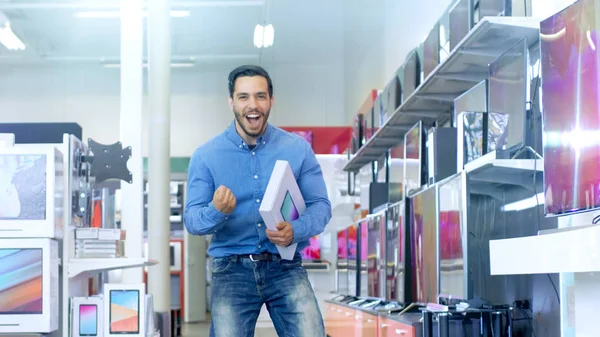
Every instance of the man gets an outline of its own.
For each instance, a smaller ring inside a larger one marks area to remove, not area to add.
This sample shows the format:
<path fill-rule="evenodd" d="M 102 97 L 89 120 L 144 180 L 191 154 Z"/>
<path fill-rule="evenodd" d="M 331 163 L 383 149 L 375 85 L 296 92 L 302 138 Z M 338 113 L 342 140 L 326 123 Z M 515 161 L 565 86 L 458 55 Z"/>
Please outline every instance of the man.
<path fill-rule="evenodd" d="M 321 169 L 309 143 L 298 136 L 286 132 L 268 123 L 269 114 L 274 101 L 272 81 L 265 69 L 255 66 L 241 66 L 229 74 L 229 104 L 236 117 L 228 129 L 196 150 L 190 161 L 185 216 L 185 226 L 191 235 L 212 235 L 209 253 L 213 258 L 212 271 L 211 337 L 253 337 L 257 319 L 263 304 L 267 307 L 278 335 L 282 337 L 325 337 L 324 324 L 313 290 L 302 265 L 299 251 L 308 245 L 310 237 L 321 233 L 331 218 L 331 207 Z M 288 160 L 307 205 L 306 212 L 295 221 L 279 223 L 275 231 L 266 229 L 258 210 L 276 160 Z M 293 260 L 281 260 L 275 245 L 287 246 L 298 242 L 297 253 Z"/>

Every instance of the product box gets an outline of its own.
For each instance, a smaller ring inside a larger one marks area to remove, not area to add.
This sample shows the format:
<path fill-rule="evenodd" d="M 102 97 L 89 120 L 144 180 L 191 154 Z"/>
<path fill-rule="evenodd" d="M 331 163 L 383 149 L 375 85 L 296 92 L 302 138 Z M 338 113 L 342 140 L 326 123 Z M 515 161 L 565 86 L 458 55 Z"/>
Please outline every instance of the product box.
<path fill-rule="evenodd" d="M 41 239 L 7 239 L 0 239 L 0 334 L 33 333 L 47 334 L 57 330 L 59 323 L 59 268 L 58 245 L 57 241 L 47 238 Z"/>
<path fill-rule="evenodd" d="M 87 337 L 91 336 L 98 337 L 103 337 L 104 317 L 104 301 L 103 297 L 97 296 L 92 297 L 73 297 L 71 300 L 71 307 L 72 337 Z"/>
<path fill-rule="evenodd" d="M 104 337 L 117 337 L 130 336 L 145 337 L 146 318 L 145 313 L 146 303 L 145 284 L 142 283 L 138 284 L 104 284 Z"/>
<path fill-rule="evenodd" d="M 0 147 L 0 238 L 62 238 L 65 188 L 63 155 L 56 147 L 44 144 L 23 146 L 19 145 Z"/>
<path fill-rule="evenodd" d="M 279 160 L 276 162 L 260 206 L 259 211 L 268 229 L 272 230 L 276 230 L 276 225 L 282 222 L 291 222 L 299 218 L 304 212 L 306 208 L 304 200 L 294 175 L 287 161 Z M 287 247 L 276 246 L 283 259 L 292 260 L 296 252 L 297 244 L 293 244 Z"/>

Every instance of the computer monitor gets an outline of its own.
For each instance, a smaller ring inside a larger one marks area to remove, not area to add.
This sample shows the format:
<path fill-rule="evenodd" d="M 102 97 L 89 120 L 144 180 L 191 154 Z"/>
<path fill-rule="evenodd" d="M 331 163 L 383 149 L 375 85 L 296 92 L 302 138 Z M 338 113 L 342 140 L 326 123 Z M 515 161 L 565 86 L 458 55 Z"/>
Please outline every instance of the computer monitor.
<path fill-rule="evenodd" d="M 404 195 L 408 196 L 412 191 L 417 190 L 427 183 L 426 148 L 426 133 L 421 120 L 404 135 L 404 177 L 405 191 Z"/>
<path fill-rule="evenodd" d="M 413 49 L 415 50 L 410 51 L 407 57 L 403 67 L 403 79 L 402 83 L 403 95 L 403 101 L 406 101 L 420 84 L 421 74 L 421 66 L 417 49 Z"/>

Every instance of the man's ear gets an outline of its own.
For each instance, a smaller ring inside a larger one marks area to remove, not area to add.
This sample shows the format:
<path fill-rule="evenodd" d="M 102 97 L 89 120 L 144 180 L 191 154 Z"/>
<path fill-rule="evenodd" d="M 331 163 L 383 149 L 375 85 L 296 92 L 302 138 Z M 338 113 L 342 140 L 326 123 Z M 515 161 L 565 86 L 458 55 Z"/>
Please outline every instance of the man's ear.
<path fill-rule="evenodd" d="M 233 111 L 233 100 L 231 96 L 228 97 L 228 102 L 231 110 Z"/>

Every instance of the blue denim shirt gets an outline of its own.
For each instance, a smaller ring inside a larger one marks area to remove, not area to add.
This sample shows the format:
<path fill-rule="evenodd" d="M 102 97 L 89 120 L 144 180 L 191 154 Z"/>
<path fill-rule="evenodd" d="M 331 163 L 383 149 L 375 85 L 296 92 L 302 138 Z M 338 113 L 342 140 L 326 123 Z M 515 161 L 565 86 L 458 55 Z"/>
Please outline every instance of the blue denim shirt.
<path fill-rule="evenodd" d="M 321 168 L 309 143 L 300 137 L 269 124 L 263 136 L 257 139 L 257 146 L 251 150 L 238 134 L 233 121 L 229 128 L 197 149 L 194 153 L 189 164 L 186 202 L 184 221 L 187 231 L 193 235 L 213 235 L 210 243 L 209 254 L 214 257 L 219 257 L 267 252 L 278 254 L 276 246 L 270 242 L 266 234 L 266 227 L 259 212 L 259 208 L 276 160 L 284 160 L 288 161 L 295 176 L 307 207 L 304 214 L 291 223 L 294 231 L 294 243 L 298 243 L 297 252 L 308 246 L 311 237 L 322 233 L 331 218 L 331 206 Z M 226 215 L 216 210 L 212 202 L 214 192 L 222 184 L 232 191 L 237 200 L 236 207 L 232 214 Z"/>

